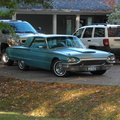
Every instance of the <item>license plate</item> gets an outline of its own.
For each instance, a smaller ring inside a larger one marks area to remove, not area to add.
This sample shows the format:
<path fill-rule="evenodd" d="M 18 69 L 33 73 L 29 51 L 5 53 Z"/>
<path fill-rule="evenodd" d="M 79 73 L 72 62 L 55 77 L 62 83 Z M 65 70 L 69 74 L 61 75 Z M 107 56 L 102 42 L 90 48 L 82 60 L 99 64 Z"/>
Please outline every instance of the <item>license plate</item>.
<path fill-rule="evenodd" d="M 88 69 L 88 71 L 96 71 L 96 66 L 89 66 Z"/>

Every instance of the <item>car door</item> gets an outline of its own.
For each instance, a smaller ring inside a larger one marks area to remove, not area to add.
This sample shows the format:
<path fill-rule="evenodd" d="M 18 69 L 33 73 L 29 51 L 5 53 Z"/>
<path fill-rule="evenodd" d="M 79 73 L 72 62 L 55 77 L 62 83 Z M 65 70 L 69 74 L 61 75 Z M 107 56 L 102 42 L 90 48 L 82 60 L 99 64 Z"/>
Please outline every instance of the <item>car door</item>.
<path fill-rule="evenodd" d="M 87 27 L 89 28 L 84 28 L 86 29 L 82 32 L 84 33 L 82 34 L 80 39 L 85 46 L 88 47 L 89 47 L 89 45 L 91 42 L 93 38 L 93 27 Z"/>
<path fill-rule="evenodd" d="M 30 47 L 29 54 L 30 55 L 26 55 L 31 59 L 30 64 L 30 66 L 41 68 L 45 68 L 46 70 L 47 66 L 49 69 L 48 62 L 48 56 L 49 58 L 48 54 L 48 50 L 46 44 L 45 38 L 40 37 L 36 37 L 34 40 L 34 41 Z"/>
<path fill-rule="evenodd" d="M 103 49 L 101 48 L 105 45 L 103 45 L 103 41 L 106 40 L 105 33 L 105 27 L 94 27 L 93 34 L 93 39 L 92 39 L 90 44 L 88 45 L 90 46 L 94 46 L 94 48 L 98 49 L 96 48 L 101 49 Z"/>

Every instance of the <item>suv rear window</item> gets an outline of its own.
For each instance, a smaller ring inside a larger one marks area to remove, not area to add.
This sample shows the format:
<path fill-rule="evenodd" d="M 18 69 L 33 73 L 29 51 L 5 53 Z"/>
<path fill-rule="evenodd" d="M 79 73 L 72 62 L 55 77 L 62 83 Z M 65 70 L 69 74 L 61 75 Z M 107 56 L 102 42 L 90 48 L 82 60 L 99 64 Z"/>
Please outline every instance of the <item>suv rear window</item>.
<path fill-rule="evenodd" d="M 120 27 L 111 27 L 109 28 L 108 29 L 108 37 L 120 37 Z"/>
<path fill-rule="evenodd" d="M 105 28 L 95 28 L 94 37 L 105 37 Z"/>

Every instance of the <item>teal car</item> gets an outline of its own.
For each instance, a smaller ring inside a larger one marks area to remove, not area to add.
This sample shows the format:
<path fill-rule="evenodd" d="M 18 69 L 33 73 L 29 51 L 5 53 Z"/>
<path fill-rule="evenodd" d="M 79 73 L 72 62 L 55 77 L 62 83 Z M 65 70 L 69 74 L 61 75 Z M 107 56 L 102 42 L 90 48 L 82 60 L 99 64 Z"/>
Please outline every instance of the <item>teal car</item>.
<path fill-rule="evenodd" d="M 2 59 L 4 59 L 4 64 L 8 65 L 12 65 L 15 62 L 19 63 L 18 64 L 19 69 L 24 70 L 28 70 L 30 66 L 31 67 L 41 68 L 43 69 L 52 70 L 56 76 L 60 77 L 67 76 L 68 76 L 70 72 L 89 72 L 93 74 L 94 75 L 100 75 L 104 74 L 107 70 L 113 66 L 113 63 L 115 63 L 115 59 L 114 54 L 107 52 L 101 51 L 99 50 L 87 49 L 82 43 L 76 36 L 68 35 L 42 35 L 40 36 L 35 36 L 29 37 L 26 41 L 23 46 L 15 46 L 7 48 L 5 53 L 2 55 Z"/>

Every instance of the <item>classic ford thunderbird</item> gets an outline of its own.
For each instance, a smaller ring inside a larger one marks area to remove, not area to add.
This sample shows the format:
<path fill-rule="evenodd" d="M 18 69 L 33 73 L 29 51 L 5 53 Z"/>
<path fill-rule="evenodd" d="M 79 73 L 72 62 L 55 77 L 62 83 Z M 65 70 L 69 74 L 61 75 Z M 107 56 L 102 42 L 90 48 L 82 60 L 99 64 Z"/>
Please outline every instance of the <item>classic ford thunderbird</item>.
<path fill-rule="evenodd" d="M 108 69 L 112 67 L 115 60 L 114 54 L 107 52 L 96 50 L 91 49 L 87 49 L 82 43 L 76 36 L 68 35 L 42 35 L 40 36 L 35 36 L 29 37 L 26 41 L 23 46 L 16 46 L 7 48 L 5 53 L 1 56 L 3 60 L 6 65 L 11 65 L 16 61 L 18 64 L 19 69 L 24 70 L 28 70 L 30 66 L 31 67 L 35 67 L 44 69 L 51 70 L 53 71 L 55 75 L 61 77 L 70 75 L 69 74 L 69 72 L 89 72 L 93 74 L 94 75 L 101 75 L 105 73 Z"/>

